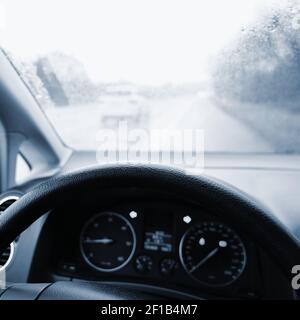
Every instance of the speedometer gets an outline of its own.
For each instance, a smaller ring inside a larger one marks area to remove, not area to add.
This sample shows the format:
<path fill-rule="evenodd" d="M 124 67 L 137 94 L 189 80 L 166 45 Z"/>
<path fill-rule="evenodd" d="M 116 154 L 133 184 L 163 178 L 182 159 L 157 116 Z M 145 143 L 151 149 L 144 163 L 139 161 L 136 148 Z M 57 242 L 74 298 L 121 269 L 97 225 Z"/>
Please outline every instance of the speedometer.
<path fill-rule="evenodd" d="M 136 238 L 134 230 L 131 224 L 126 218 L 119 214 L 111 212 L 104 212 L 92 217 L 85 225 L 81 233 L 80 242 L 80 247 L 83 258 L 87 263 L 95 269 L 105 272 L 112 272 L 120 269 L 126 265 L 131 259 L 134 253 L 136 245 Z"/>
<path fill-rule="evenodd" d="M 230 228 L 222 223 L 210 222 L 204 222 L 191 227 L 184 235 L 180 244 L 180 258 L 183 266 L 189 275 L 203 284 L 210 286 L 224 286 L 229 284 L 236 280 L 242 273 L 246 264 L 246 251 L 243 243 L 237 234 Z"/>

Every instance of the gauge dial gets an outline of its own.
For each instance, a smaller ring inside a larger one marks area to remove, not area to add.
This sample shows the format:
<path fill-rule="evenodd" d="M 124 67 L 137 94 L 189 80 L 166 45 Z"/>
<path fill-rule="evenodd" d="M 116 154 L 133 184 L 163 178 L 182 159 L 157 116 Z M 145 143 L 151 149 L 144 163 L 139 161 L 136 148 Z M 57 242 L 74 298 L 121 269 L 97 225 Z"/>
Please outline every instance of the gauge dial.
<path fill-rule="evenodd" d="M 153 262 L 151 257 L 144 255 L 143 255 L 136 258 L 136 268 L 137 272 L 144 274 L 148 273 L 152 270 Z"/>
<path fill-rule="evenodd" d="M 221 223 L 209 222 L 203 222 L 192 227 L 186 232 L 181 241 L 180 246 L 180 259 L 185 269 L 189 275 L 203 284 L 210 286 L 224 286 L 229 284 L 236 280 L 242 273 L 246 264 L 246 253 L 244 245 L 238 235 L 230 228 Z"/>
<path fill-rule="evenodd" d="M 134 230 L 132 226 L 128 220 L 120 214 L 108 212 L 104 212 L 93 217 L 84 225 L 80 238 L 80 247 L 83 258 L 89 265 L 98 270 L 106 272 L 112 272 L 120 269 L 126 265 L 131 259 L 134 253 L 136 245 L 136 238 Z"/>
<path fill-rule="evenodd" d="M 176 270 L 178 265 L 176 261 L 172 258 L 165 258 L 161 261 L 160 266 L 160 272 L 164 275 L 169 275 L 173 274 L 175 270 Z"/>

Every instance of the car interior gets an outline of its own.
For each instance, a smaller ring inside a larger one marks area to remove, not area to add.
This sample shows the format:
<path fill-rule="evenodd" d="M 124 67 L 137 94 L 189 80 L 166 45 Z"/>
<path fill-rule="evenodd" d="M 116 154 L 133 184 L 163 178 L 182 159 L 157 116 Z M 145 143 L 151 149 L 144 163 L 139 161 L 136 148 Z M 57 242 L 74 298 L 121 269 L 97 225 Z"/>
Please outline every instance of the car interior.
<path fill-rule="evenodd" d="M 238 132 L 230 133 L 233 117 L 231 111 L 224 111 L 224 123 L 221 117 L 216 140 L 223 144 L 222 136 L 235 145 L 235 141 L 246 141 L 231 152 L 222 149 L 214 152 L 203 149 L 201 166 L 166 164 L 162 161 L 105 161 L 96 148 L 77 148 L 76 143 L 88 139 L 90 132 L 78 106 L 73 107 L 66 88 L 62 84 L 58 95 L 59 72 L 49 71 L 50 63 L 40 60 L 41 65 L 36 64 L 40 80 L 49 72 L 47 82 L 57 95 L 48 94 L 56 106 L 44 110 L 39 99 L 19 67 L 5 50 L 0 50 L 0 296 L 0 300 L 132 300 L 165 299 L 236 300 L 300 300 L 299 286 L 300 258 L 300 173 L 299 136 L 293 126 L 299 128 L 299 112 L 294 110 L 294 122 L 283 115 L 279 117 L 293 137 L 286 138 L 284 130 L 278 129 L 278 136 L 274 133 L 277 149 L 273 151 L 252 151 L 250 140 L 259 143 L 264 139 L 268 142 L 273 119 L 269 114 L 259 114 L 259 135 L 243 140 Z M 97 119 L 97 127 L 111 130 L 124 120 L 130 128 L 149 127 L 153 118 L 146 103 L 154 100 L 160 110 L 169 98 L 147 96 L 133 90 L 129 83 L 108 84 L 98 92 L 97 103 L 105 106 L 101 119 Z M 182 117 L 178 111 L 170 111 L 166 117 L 156 116 L 166 128 L 175 116 Z M 176 91 L 174 101 L 184 99 L 184 95 L 166 85 L 162 92 Z M 205 138 L 209 146 L 213 134 L 208 128 Z M 64 123 L 63 112 L 69 113 L 70 123 Z M 250 117 L 244 128 L 254 130 Z M 73 131 L 77 130 L 74 144 L 64 136 L 73 137 Z M 288 148 L 283 139 L 288 139 L 294 149 Z M 69 107 L 61 105 L 63 99 L 68 99 Z M 249 106 L 245 104 L 243 116 L 247 115 Z M 78 85 L 74 90 L 76 94 L 81 90 Z M 95 117 L 86 106 L 85 111 Z M 99 131 L 101 135 L 112 131 Z"/>

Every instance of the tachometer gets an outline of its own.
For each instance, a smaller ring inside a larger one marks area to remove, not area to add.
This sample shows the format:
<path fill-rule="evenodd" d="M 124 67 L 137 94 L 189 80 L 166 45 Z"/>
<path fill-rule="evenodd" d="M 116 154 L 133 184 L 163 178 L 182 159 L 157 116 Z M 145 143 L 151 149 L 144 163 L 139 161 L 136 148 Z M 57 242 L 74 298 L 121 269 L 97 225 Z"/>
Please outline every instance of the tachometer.
<path fill-rule="evenodd" d="M 132 226 L 128 220 L 120 214 L 109 212 L 104 212 L 92 217 L 85 225 L 81 233 L 80 242 L 80 247 L 83 258 L 89 265 L 98 270 L 106 272 L 112 272 L 120 269 L 126 265 L 131 259 L 134 253 L 136 245 L 136 238 L 134 230 Z"/>
<path fill-rule="evenodd" d="M 236 280 L 242 273 L 246 264 L 246 251 L 243 243 L 237 234 L 230 228 L 221 223 L 211 222 L 203 222 L 192 227 L 186 232 L 181 241 L 180 246 L 180 257 L 182 264 L 189 275 L 203 284 L 210 286 L 224 286 L 229 284 Z"/>

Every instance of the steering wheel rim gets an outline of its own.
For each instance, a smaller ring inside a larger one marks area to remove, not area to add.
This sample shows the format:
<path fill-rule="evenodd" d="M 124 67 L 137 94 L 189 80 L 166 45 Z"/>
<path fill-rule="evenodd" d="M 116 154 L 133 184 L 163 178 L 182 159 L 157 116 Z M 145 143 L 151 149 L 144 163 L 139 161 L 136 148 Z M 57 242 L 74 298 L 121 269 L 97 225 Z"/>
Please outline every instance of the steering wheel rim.
<path fill-rule="evenodd" d="M 293 266 L 300 263 L 300 245 L 298 239 L 291 234 L 287 229 L 270 211 L 257 201 L 235 188 L 220 181 L 203 176 L 194 176 L 186 174 L 183 170 L 161 166 L 147 165 L 105 165 L 86 169 L 56 177 L 40 184 L 27 193 L 5 211 L 0 217 L 0 252 L 6 248 L 19 234 L 25 230 L 35 221 L 44 214 L 50 211 L 53 207 L 75 199 L 74 195 L 84 188 L 86 191 L 98 188 L 101 195 L 101 188 L 112 187 L 116 186 L 125 188 L 132 187 L 152 188 L 184 197 L 194 202 L 200 202 L 205 205 L 209 205 L 213 208 L 222 208 L 222 213 L 226 212 L 226 220 L 238 222 L 242 230 L 247 230 L 247 233 L 273 257 L 287 277 L 289 277 Z"/>

